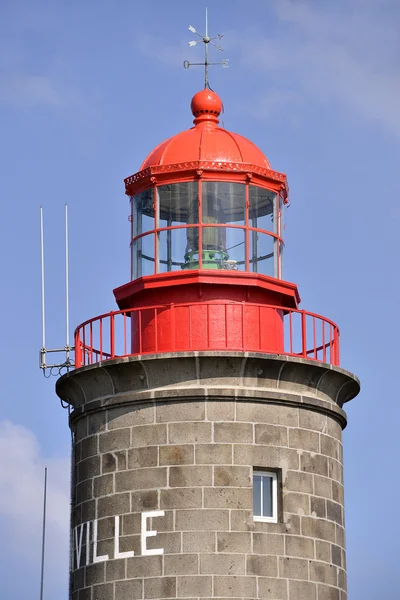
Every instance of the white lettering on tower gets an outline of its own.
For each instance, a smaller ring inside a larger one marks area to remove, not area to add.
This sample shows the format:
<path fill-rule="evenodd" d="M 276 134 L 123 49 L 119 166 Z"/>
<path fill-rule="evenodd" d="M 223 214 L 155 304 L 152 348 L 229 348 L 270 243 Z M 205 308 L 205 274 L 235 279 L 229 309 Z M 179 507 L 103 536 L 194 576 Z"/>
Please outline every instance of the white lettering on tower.
<path fill-rule="evenodd" d="M 75 561 L 77 570 L 81 567 L 83 546 L 83 539 L 85 535 L 86 553 L 86 565 L 103 562 L 109 560 L 109 554 L 97 555 L 98 543 L 98 520 L 94 520 L 86 522 L 75 527 L 73 531 L 73 535 L 75 554 Z M 160 517 L 165 516 L 165 511 L 160 511 L 149 511 L 141 513 L 141 552 L 142 556 L 162 555 L 164 552 L 163 548 L 147 549 L 147 538 L 157 536 L 157 530 L 147 530 L 147 519 L 154 517 Z M 120 552 L 120 541 L 121 525 L 120 516 L 115 516 L 114 547 L 113 559 L 128 558 L 135 556 L 134 550 Z M 93 543 L 92 556 L 90 547 Z M 85 533 L 85 526 L 86 528 L 86 536 Z"/>
<path fill-rule="evenodd" d="M 97 542 L 98 528 L 98 521 L 94 519 L 93 524 L 93 558 L 92 562 L 95 563 L 103 562 L 109 560 L 109 555 L 103 555 L 97 556 L 97 548 L 98 540 Z"/>
<path fill-rule="evenodd" d="M 84 522 L 82 525 L 75 527 L 75 542 L 76 562 L 78 570 L 80 568 L 81 554 L 82 548 L 83 532 L 85 524 Z"/>
<path fill-rule="evenodd" d="M 119 516 L 115 516 L 115 523 L 114 546 L 114 557 L 115 559 L 122 558 L 129 558 L 134 556 L 134 551 L 130 551 L 120 552 L 119 548 L 120 524 L 120 518 Z"/>
<path fill-rule="evenodd" d="M 87 528 L 86 531 L 86 565 L 89 565 L 90 561 L 90 521 L 86 523 Z"/>
<path fill-rule="evenodd" d="M 155 555 L 163 555 L 163 548 L 149 549 L 147 548 L 146 541 L 148 537 L 153 537 L 157 535 L 157 530 L 147 530 L 147 519 L 153 517 L 160 517 L 165 515 L 165 511 L 150 511 L 146 512 L 143 512 L 141 516 L 141 551 L 142 555 L 146 556 Z"/>

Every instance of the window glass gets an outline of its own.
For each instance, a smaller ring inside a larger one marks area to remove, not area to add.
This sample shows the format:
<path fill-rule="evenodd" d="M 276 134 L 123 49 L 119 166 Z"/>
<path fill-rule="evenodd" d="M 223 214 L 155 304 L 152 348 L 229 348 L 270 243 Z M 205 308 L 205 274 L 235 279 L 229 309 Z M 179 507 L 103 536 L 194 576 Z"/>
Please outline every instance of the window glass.
<path fill-rule="evenodd" d="M 254 520 L 273 522 L 277 522 L 278 510 L 277 474 L 273 472 L 254 470 L 253 475 L 253 516 Z"/>
<path fill-rule="evenodd" d="M 262 479 L 263 486 L 262 495 L 262 500 L 263 504 L 262 509 L 262 516 L 267 517 L 273 517 L 273 481 L 272 477 L 268 476 L 263 476 Z"/>
<path fill-rule="evenodd" d="M 159 224 L 159 228 L 188 223 L 198 223 L 198 182 L 184 182 L 157 187 L 158 198 Z"/>
<path fill-rule="evenodd" d="M 254 516 L 262 516 L 261 491 L 261 475 L 254 475 L 253 480 L 253 512 Z"/>
<path fill-rule="evenodd" d="M 159 232 L 159 272 L 166 272 L 175 271 L 183 269 L 199 269 L 198 259 L 198 227 L 192 228 L 183 228 L 166 230 Z"/>
<path fill-rule="evenodd" d="M 134 197 L 132 203 L 133 236 L 135 237 L 147 231 L 154 229 L 154 206 L 153 187 L 142 192 Z"/>
<path fill-rule="evenodd" d="M 274 256 L 275 242 L 275 238 L 272 236 L 258 231 L 250 230 L 250 270 L 254 272 L 273 277 L 276 277 Z"/>
<path fill-rule="evenodd" d="M 203 226 L 202 230 L 203 242 L 203 269 L 245 270 L 245 230 L 240 228 L 220 227 Z"/>
<path fill-rule="evenodd" d="M 134 277 L 135 279 L 143 276 L 153 275 L 155 266 L 154 249 L 154 234 L 147 234 L 138 239 L 133 242 L 133 254 L 136 258 L 135 262 Z"/>
<path fill-rule="evenodd" d="M 241 184 L 226 182 L 202 182 L 202 191 L 203 224 L 227 224 L 231 223 L 241 225 L 245 225 L 245 185 Z"/>
<path fill-rule="evenodd" d="M 254 186 L 249 186 L 249 226 L 275 232 L 274 203 L 276 195 L 274 192 L 266 189 Z"/>

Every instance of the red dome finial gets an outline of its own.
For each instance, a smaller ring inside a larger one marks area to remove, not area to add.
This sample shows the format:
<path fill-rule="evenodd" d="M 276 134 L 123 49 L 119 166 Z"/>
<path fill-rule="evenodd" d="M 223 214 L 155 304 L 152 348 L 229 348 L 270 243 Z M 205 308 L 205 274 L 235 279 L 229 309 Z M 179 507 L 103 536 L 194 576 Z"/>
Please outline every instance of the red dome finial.
<path fill-rule="evenodd" d="M 194 95 L 191 102 L 191 108 L 194 118 L 195 116 L 194 123 L 197 124 L 203 122 L 209 122 L 217 124 L 219 123 L 218 117 L 222 110 L 222 102 L 219 96 L 214 92 L 208 88 L 205 88 Z"/>

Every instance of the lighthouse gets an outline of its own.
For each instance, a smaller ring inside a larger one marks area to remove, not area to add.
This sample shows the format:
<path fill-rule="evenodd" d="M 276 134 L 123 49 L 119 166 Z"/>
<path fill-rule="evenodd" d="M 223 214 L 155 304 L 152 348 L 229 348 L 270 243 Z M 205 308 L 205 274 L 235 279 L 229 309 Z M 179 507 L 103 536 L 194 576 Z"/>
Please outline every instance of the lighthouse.
<path fill-rule="evenodd" d="M 255 598 L 273 600 L 346 600 L 346 580 L 342 437 L 347 418 L 342 406 L 360 392 L 358 379 L 340 366 L 339 329 L 332 320 L 301 308 L 297 284 L 285 280 L 283 260 L 285 207 L 288 201 L 287 176 L 273 169 L 263 152 L 245 137 L 222 128 L 218 121 L 223 106 L 220 97 L 207 87 L 194 95 L 191 104 L 194 125 L 158 145 L 145 159 L 138 172 L 124 180 L 130 203 L 131 280 L 114 290 L 118 310 L 89 319 L 75 330 L 75 369 L 58 379 L 56 390 L 60 398 L 71 405 L 70 425 L 73 436 L 73 460 L 70 600 L 117 600 L 195 598 Z"/>

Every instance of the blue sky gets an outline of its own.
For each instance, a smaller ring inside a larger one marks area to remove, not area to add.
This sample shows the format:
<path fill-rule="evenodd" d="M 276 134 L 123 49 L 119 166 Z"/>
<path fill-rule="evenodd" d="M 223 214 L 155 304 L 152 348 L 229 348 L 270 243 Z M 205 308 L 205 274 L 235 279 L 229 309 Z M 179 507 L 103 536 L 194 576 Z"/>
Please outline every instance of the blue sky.
<path fill-rule="evenodd" d="M 2 369 L 2 396 L 0 418 L 0 491 L 1 571 L 3 597 L 23 600 L 39 591 L 41 487 L 44 464 L 49 466 L 49 508 L 46 598 L 67 599 L 69 459 L 70 438 L 66 414 L 54 393 L 54 380 L 45 380 L 37 368 L 40 343 L 40 281 L 38 209 L 44 205 L 47 279 L 47 347 L 64 344 L 63 249 L 63 208 L 68 201 L 70 211 L 71 327 L 92 316 L 115 308 L 111 289 L 129 280 L 129 241 L 128 202 L 124 195 L 123 178 L 137 171 L 144 157 L 162 139 L 191 126 L 190 99 L 202 86 L 202 71 L 182 68 L 183 59 L 201 58 L 200 49 L 188 47 L 190 23 L 201 30 L 205 4 L 174 0 L 167 2 L 19 0 L 0 2 L 0 149 L 2 209 L 0 240 L 3 288 L 0 301 L 3 318 Z M 286 214 L 285 278 L 298 283 L 304 308 L 330 317 L 340 325 L 342 366 L 356 373 L 362 381 L 362 394 L 347 407 L 349 423 L 344 435 L 349 598 L 353 600 L 397 600 L 400 596 L 397 559 L 400 530 L 396 503 L 400 490 L 397 474 L 399 406 L 397 385 L 399 324 L 395 313 L 399 291 L 398 271 L 399 205 L 397 201 L 400 151 L 400 3 L 396 0 L 214 0 L 210 9 L 210 30 L 224 33 L 224 56 L 230 59 L 230 69 L 213 69 L 210 84 L 224 99 L 224 126 L 249 138 L 265 152 L 273 167 L 288 174 L 292 203 Z"/>

